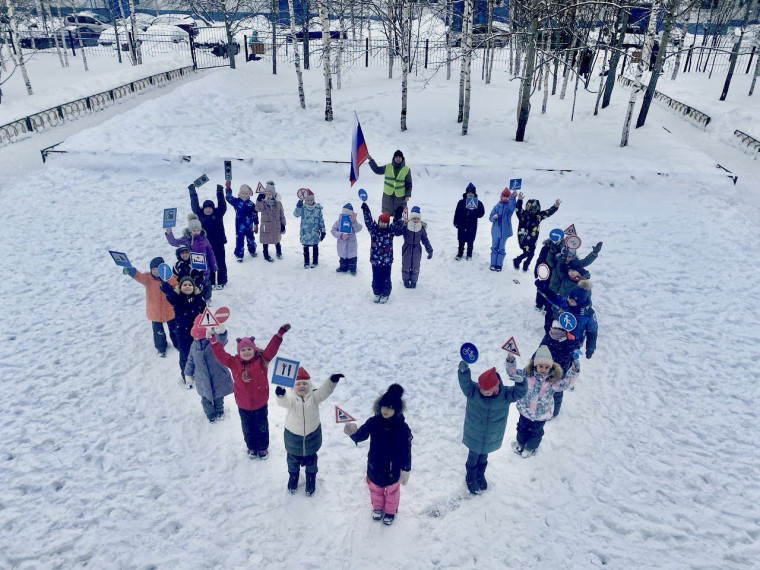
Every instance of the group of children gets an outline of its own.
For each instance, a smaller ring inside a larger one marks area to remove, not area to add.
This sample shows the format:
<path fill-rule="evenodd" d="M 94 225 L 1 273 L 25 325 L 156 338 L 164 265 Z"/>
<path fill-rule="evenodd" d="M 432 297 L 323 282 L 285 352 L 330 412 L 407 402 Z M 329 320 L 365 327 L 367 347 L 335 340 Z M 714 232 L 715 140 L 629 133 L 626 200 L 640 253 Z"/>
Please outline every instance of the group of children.
<path fill-rule="evenodd" d="M 149 274 L 130 267 L 123 271 L 146 287 L 146 315 L 152 323 L 155 348 L 164 357 L 168 344 L 163 324 L 168 324 L 170 341 L 178 349 L 181 374 L 187 388 L 196 387 L 206 419 L 213 423 L 224 417 L 224 396 L 234 393 L 249 458 L 267 459 L 269 444 L 268 413 L 269 387 L 267 370 L 291 325 L 284 324 L 262 350 L 252 337 L 237 338 L 235 355 L 224 350 L 229 337 L 223 325 L 202 328 L 200 319 L 214 289 L 222 289 L 227 283 L 223 218 L 227 202 L 236 210 L 235 258 L 242 263 L 245 250 L 253 257 L 257 256 L 255 234 L 261 231 L 264 259 L 273 262 L 268 246 L 274 245 L 274 256 L 282 257 L 280 242 L 286 228 L 284 210 L 271 180 L 254 202 L 250 187 L 243 184 L 235 198 L 228 182 L 217 186 L 217 204 L 208 199 L 200 206 L 195 186 L 189 186 L 192 213 L 181 237 L 176 238 L 169 227 L 165 239 L 177 247 L 171 279 L 163 283 L 156 270 L 164 261 L 160 256 L 151 260 Z M 467 399 L 463 440 L 468 449 L 465 480 L 469 492 L 477 495 L 488 488 L 485 476 L 488 454 L 502 447 L 509 405 L 515 401 L 520 417 L 513 449 L 524 458 L 535 454 L 543 436 L 543 425 L 558 414 L 563 390 L 571 388 L 579 372 L 578 353 L 585 340 L 587 359 L 592 357 L 596 345 L 597 323 L 590 296 L 590 276 L 585 267 L 596 259 L 602 242 L 582 261 L 558 239 L 545 240 L 537 262 L 549 265 L 552 279 L 537 282 L 537 308 L 546 311 L 545 336 L 529 363 L 520 371 L 510 354 L 505 369 L 514 386 L 506 387 L 495 368 L 484 371 L 474 383 L 468 364 L 461 362 L 458 369 L 460 386 Z M 367 472 L 373 519 L 392 524 L 398 508 L 401 486 L 407 483 L 411 468 L 411 432 L 404 418 L 403 388 L 395 383 L 373 404 L 373 415 L 360 427 L 348 423 L 343 430 L 357 444 L 370 438 Z M 318 405 L 331 395 L 343 375 L 334 374 L 316 390 L 307 371 L 300 367 L 292 391 L 276 387 L 276 403 L 287 410 L 284 433 L 289 493 L 296 493 L 301 466 L 306 470 L 305 492 L 309 497 L 316 491 L 317 453 L 323 441 Z M 384 210 L 375 222 L 366 201 L 362 203 L 364 221 L 371 238 L 370 256 L 375 302 L 386 303 L 391 292 L 390 272 L 393 259 L 393 237 L 403 236 L 402 277 L 406 288 L 417 287 L 423 245 L 430 260 L 433 252 L 418 206 L 412 208 L 405 222 L 401 203 L 392 214 Z M 523 194 L 505 189 L 489 217 L 492 224 L 491 270 L 501 271 L 507 238 L 512 235 L 511 215 L 517 211 L 520 254 L 513 261 L 514 267 L 527 271 L 535 252 L 541 221 L 555 213 L 561 201 L 543 212 L 537 200 L 530 200 L 522 207 Z M 305 269 L 318 266 L 320 242 L 327 236 L 322 209 L 311 190 L 304 189 L 293 213 L 301 222 L 300 233 Z M 471 182 L 457 205 L 454 220 L 459 243 L 456 259 L 471 258 L 478 220 L 486 213 Z M 345 219 L 336 221 L 330 231 L 337 241 L 340 273 L 357 273 L 357 235 L 363 228 L 349 202 L 340 211 L 350 221 L 350 232 Z M 556 318 L 562 310 L 572 313 L 579 324 L 570 333 Z M 189 258 L 193 252 L 205 254 L 206 270 L 194 269 Z"/>

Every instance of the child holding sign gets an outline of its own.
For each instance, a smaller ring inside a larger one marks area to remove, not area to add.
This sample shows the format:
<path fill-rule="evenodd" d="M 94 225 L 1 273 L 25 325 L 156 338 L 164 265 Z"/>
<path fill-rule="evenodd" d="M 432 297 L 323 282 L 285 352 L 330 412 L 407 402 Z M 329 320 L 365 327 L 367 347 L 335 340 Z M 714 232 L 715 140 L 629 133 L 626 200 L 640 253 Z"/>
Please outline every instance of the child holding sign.
<path fill-rule="evenodd" d="M 485 212 L 483 203 L 478 200 L 475 186 L 470 182 L 466 188 L 463 198 L 457 204 L 454 217 L 454 225 L 457 229 L 458 245 L 456 260 L 461 260 L 466 244 L 466 259 L 470 260 L 472 257 L 474 241 L 476 237 L 478 220 L 483 217 Z"/>
<path fill-rule="evenodd" d="M 206 266 L 203 271 L 204 283 L 197 283 L 200 287 L 203 293 L 204 299 L 208 301 L 211 297 L 211 285 L 210 276 L 212 271 L 216 273 L 217 269 L 214 253 L 205 231 L 202 227 L 197 215 L 193 214 L 188 214 L 188 223 L 186 228 L 180 238 L 175 238 L 171 227 L 165 229 L 165 236 L 167 240 L 171 245 L 176 247 L 184 245 L 192 252 L 205 254 Z"/>
<path fill-rule="evenodd" d="M 243 262 L 244 250 L 247 241 L 247 246 L 249 254 L 253 257 L 257 257 L 256 248 L 256 244 L 254 234 L 258 232 L 258 216 L 254 203 L 251 199 L 252 191 L 248 185 L 244 184 L 240 186 L 237 198 L 233 197 L 231 189 L 228 184 L 226 191 L 226 200 L 236 211 L 235 223 L 236 235 L 236 243 L 234 253 L 238 263 Z"/>
<path fill-rule="evenodd" d="M 315 203 L 314 193 L 309 189 L 305 188 L 300 190 L 304 198 L 298 200 L 294 213 L 295 218 L 301 218 L 300 229 L 300 241 L 303 247 L 304 268 L 312 268 L 317 267 L 319 255 L 319 243 L 323 240 L 326 235 L 326 231 L 321 204 Z M 313 256 L 310 263 L 310 247 L 313 251 Z"/>
<path fill-rule="evenodd" d="M 519 223 L 517 236 L 518 238 L 518 244 L 522 252 L 520 255 L 514 258 L 513 263 L 515 269 L 519 268 L 520 262 L 523 262 L 522 270 L 527 272 L 535 252 L 536 245 L 540 230 L 540 225 L 543 220 L 553 215 L 558 209 L 561 202 L 559 199 L 555 200 L 554 205 L 547 210 L 541 210 L 541 206 L 539 200 L 535 199 L 528 200 L 523 210 L 523 199 L 524 195 L 520 191 L 516 205 L 516 213 Z"/>
<path fill-rule="evenodd" d="M 491 232 L 492 239 L 491 254 L 491 260 L 490 271 L 502 271 L 503 261 L 506 253 L 505 248 L 506 241 L 513 233 L 511 222 L 511 218 L 516 206 L 516 202 L 514 194 L 508 187 L 501 191 L 500 200 L 493 208 L 489 216 L 492 225 Z"/>
<path fill-rule="evenodd" d="M 206 306 L 200 290 L 191 277 L 185 276 L 180 279 L 175 288 L 169 283 L 174 282 L 174 277 L 168 282 L 161 283 L 161 289 L 165 294 L 167 299 L 174 309 L 175 315 L 175 332 L 177 337 L 179 353 L 179 363 L 183 383 L 189 390 L 193 385 L 187 382 L 185 376 L 185 367 L 193 340 L 191 331 L 195 318 L 202 313 Z"/>
<path fill-rule="evenodd" d="M 341 215 L 333 225 L 331 231 L 332 235 L 337 239 L 337 250 L 339 258 L 339 267 L 335 272 L 344 273 L 350 271 L 352 275 L 356 275 L 357 271 L 357 254 L 358 248 L 356 234 L 364 228 L 359 222 L 351 204 L 347 203 L 343 207 Z"/>
<path fill-rule="evenodd" d="M 393 223 L 391 225 L 389 214 L 385 212 L 381 213 L 376 223 L 372 218 L 371 212 L 367 203 L 363 201 L 362 206 L 366 226 L 371 237 L 370 260 L 372 266 L 373 276 L 372 285 L 375 303 L 386 303 L 391 293 L 392 288 L 391 277 L 391 267 L 393 260 L 393 238 L 402 235 L 404 231 L 404 226 L 401 218 L 402 214 L 402 207 L 396 209 Z"/>
<path fill-rule="evenodd" d="M 233 389 L 241 420 L 241 424 L 249 458 L 267 459 L 269 440 L 268 419 L 268 411 L 269 385 L 267 375 L 268 364 L 276 355 L 282 342 L 283 335 L 291 328 L 289 324 L 284 324 L 263 350 L 256 346 L 254 337 L 237 338 L 237 354 L 234 356 L 227 353 L 215 335 L 210 339 L 211 350 L 220 363 L 230 369 L 233 379 Z"/>
<path fill-rule="evenodd" d="M 163 323 L 167 324 L 171 341 L 174 347 L 178 349 L 178 343 L 174 327 L 174 321 L 175 315 L 172 307 L 161 290 L 161 281 L 158 274 L 158 268 L 165 260 L 161 257 L 154 257 L 150 263 L 150 273 L 139 272 L 133 267 L 123 267 L 123 272 L 145 287 L 146 299 L 146 316 L 152 323 L 154 345 L 160 357 L 165 357 L 168 345 Z"/>
<path fill-rule="evenodd" d="M 367 479 L 373 511 L 372 516 L 373 520 L 383 520 L 384 524 L 391 525 L 396 515 L 400 499 L 400 485 L 407 485 L 411 468 L 411 444 L 413 437 L 409 428 L 404 419 L 405 404 L 402 398 L 404 390 L 399 384 L 392 384 L 385 393 L 374 402 L 373 409 L 374 415 L 359 428 L 353 423 L 345 424 L 344 431 L 356 444 L 370 438 L 370 446 L 368 454 Z"/>
<path fill-rule="evenodd" d="M 226 328 L 221 324 L 215 327 L 200 327 L 202 314 L 195 318 L 190 334 L 194 338 L 185 367 L 185 377 L 189 385 L 194 385 L 197 392 L 200 396 L 203 410 L 211 424 L 224 417 L 224 397 L 233 392 L 233 382 L 228 369 L 220 364 L 211 351 L 209 339 L 213 331 L 222 345 L 227 345 L 227 335 Z"/>
<path fill-rule="evenodd" d="M 227 208 L 221 184 L 216 186 L 216 206 L 212 200 L 205 200 L 201 207 L 195 185 L 191 183 L 188 187 L 190 196 L 192 212 L 197 215 L 213 251 L 217 269 L 211 276 L 214 289 L 223 289 L 227 282 L 227 271 L 224 245 L 227 243 L 224 227 L 224 217 Z"/>
<path fill-rule="evenodd" d="M 322 434 L 319 410 L 319 405 L 331 395 L 343 374 L 334 374 L 316 390 L 313 386 L 308 372 L 299 366 L 292 392 L 288 393 L 282 386 L 276 386 L 277 405 L 287 409 L 284 433 L 284 441 L 287 454 L 287 464 L 289 476 L 287 488 L 292 495 L 296 492 L 301 466 L 305 467 L 306 479 L 305 492 L 308 497 L 315 492 L 317 468 L 317 452 L 322 444 Z"/>
<path fill-rule="evenodd" d="M 479 494 L 487 489 L 487 482 L 484 475 L 486 470 L 488 454 L 499 449 L 502 445 L 510 403 L 515 402 L 526 394 L 526 385 L 520 378 L 513 387 L 505 387 L 494 367 L 480 374 L 477 383 L 472 381 L 470 369 L 466 362 L 461 361 L 458 370 L 458 376 L 460 387 L 467 400 L 462 443 L 466 445 L 469 451 L 466 463 L 466 482 L 468 490 L 471 494 Z"/>
<path fill-rule="evenodd" d="M 564 377 L 562 369 L 554 360 L 548 348 L 542 344 L 522 371 L 517 369 L 515 357 L 508 353 L 506 365 L 508 376 L 515 382 L 525 382 L 527 386 L 526 394 L 515 403 L 521 416 L 518 421 L 516 441 L 512 443 L 513 450 L 524 458 L 532 457 L 541 443 L 544 432 L 544 424 L 553 417 L 554 405 L 554 393 L 571 387 L 580 369 L 576 362 Z"/>

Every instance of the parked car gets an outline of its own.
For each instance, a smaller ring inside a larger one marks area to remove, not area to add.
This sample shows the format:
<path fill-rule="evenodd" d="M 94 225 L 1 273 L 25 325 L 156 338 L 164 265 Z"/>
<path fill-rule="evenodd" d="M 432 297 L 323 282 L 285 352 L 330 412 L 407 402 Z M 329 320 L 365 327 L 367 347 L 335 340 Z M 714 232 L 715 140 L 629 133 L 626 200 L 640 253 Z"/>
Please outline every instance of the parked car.
<path fill-rule="evenodd" d="M 309 40 L 315 40 L 322 39 L 322 29 L 318 30 L 312 30 L 308 31 L 308 36 Z M 330 39 L 347 39 L 347 34 L 345 31 L 341 36 L 341 32 L 337 30 L 330 30 Z M 303 30 L 299 30 L 296 34 L 296 39 L 299 41 L 303 40 L 304 36 Z M 287 43 L 292 41 L 292 37 L 288 28 L 285 32 L 287 33 L 286 38 Z"/>
<path fill-rule="evenodd" d="M 78 28 L 81 33 L 86 34 L 98 34 L 105 30 L 110 25 L 102 19 L 97 14 L 90 12 L 77 12 L 79 13 L 67 15 L 64 19 L 64 26 L 69 27 Z"/>
<path fill-rule="evenodd" d="M 122 23 L 117 25 L 116 30 L 112 26 L 102 32 L 98 39 L 98 45 L 106 47 L 115 47 L 120 44 L 122 51 L 129 51 L 129 37 L 128 33 L 132 30 L 131 22 L 126 25 Z M 138 46 L 145 38 L 145 33 L 138 28 L 137 38 Z M 117 33 L 118 29 L 118 43 L 116 37 Z"/>
<path fill-rule="evenodd" d="M 146 29 L 144 33 L 147 39 L 154 41 L 180 43 L 189 41 L 189 33 L 183 28 L 168 24 L 154 23 Z"/>
<path fill-rule="evenodd" d="M 155 26 L 172 26 L 182 29 L 186 34 L 195 36 L 198 26 L 196 20 L 188 15 L 178 14 L 165 14 L 155 18 L 152 23 L 149 29 Z"/>
<path fill-rule="evenodd" d="M 136 25 L 140 30 L 144 31 L 152 24 L 153 24 L 156 17 L 148 14 L 137 12 L 135 13 Z M 124 25 L 126 24 L 131 26 L 132 21 L 131 16 L 121 19 L 117 20 L 117 25 Z M 113 29 L 112 25 L 108 28 Z"/>

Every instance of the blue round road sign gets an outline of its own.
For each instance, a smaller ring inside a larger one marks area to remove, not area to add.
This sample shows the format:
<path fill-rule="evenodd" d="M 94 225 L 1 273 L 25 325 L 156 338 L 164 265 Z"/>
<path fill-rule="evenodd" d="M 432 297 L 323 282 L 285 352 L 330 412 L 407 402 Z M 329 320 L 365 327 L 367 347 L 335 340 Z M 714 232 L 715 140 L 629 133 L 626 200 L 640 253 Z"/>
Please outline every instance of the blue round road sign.
<path fill-rule="evenodd" d="M 577 324 L 577 320 L 575 316 L 568 312 L 563 312 L 559 315 L 558 320 L 560 324 L 564 329 L 568 331 L 572 331 L 576 328 Z"/>
<path fill-rule="evenodd" d="M 464 343 L 460 348 L 460 353 L 462 360 L 469 364 L 476 362 L 478 358 L 478 350 L 473 343 Z"/>
<path fill-rule="evenodd" d="M 165 263 L 161 263 L 157 268 L 159 277 L 166 282 L 171 278 L 172 274 L 172 270 L 169 265 Z"/>
<path fill-rule="evenodd" d="M 552 230 L 551 229 L 549 236 L 551 240 L 555 243 L 557 243 L 564 239 L 564 232 L 562 229 L 556 228 Z"/>
<path fill-rule="evenodd" d="M 365 203 L 368 197 L 367 192 L 362 188 L 363 189 L 359 189 L 358 194 L 359 198 Z"/>

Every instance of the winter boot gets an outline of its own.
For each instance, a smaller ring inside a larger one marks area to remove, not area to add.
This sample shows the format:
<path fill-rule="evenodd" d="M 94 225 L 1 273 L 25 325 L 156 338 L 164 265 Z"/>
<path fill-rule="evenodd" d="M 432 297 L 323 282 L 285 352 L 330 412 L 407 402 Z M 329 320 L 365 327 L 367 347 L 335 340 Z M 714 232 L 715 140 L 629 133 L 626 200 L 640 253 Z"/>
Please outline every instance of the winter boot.
<path fill-rule="evenodd" d="M 355 257 L 347 260 L 348 268 L 348 269 L 352 275 L 356 275 L 357 273 L 357 258 Z"/>
<path fill-rule="evenodd" d="M 313 260 L 311 266 L 313 268 L 317 267 L 318 265 L 319 254 L 318 245 L 315 245 L 313 249 Z"/>
<path fill-rule="evenodd" d="M 383 520 L 383 524 L 388 526 L 392 525 L 395 518 L 395 514 L 385 514 L 382 520 Z"/>
<path fill-rule="evenodd" d="M 480 494 L 480 488 L 477 482 L 477 477 L 476 468 L 472 467 L 466 466 L 466 482 L 468 490 L 471 494 L 476 495 Z"/>
<path fill-rule="evenodd" d="M 306 496 L 311 496 L 315 493 L 316 479 L 316 473 L 306 473 L 306 477 L 305 492 Z"/>
<path fill-rule="evenodd" d="M 287 488 L 290 494 L 294 494 L 297 488 L 299 479 L 299 472 L 290 472 L 288 481 Z"/>
<path fill-rule="evenodd" d="M 281 245 L 280 243 L 276 243 L 275 246 L 276 253 L 276 257 L 279 259 L 282 259 L 282 254 Z"/>
<path fill-rule="evenodd" d="M 348 272 L 348 263 L 346 258 L 339 258 L 339 268 L 335 271 L 341 273 Z"/>
<path fill-rule="evenodd" d="M 489 269 L 492 271 L 497 271 L 497 269 L 495 265 L 490 265 Z"/>
<path fill-rule="evenodd" d="M 513 260 L 513 264 L 515 270 L 519 269 L 520 261 L 519 257 Z"/>
<path fill-rule="evenodd" d="M 243 258 L 241 257 L 237 257 L 236 260 L 238 263 L 242 263 L 243 262 Z"/>
<path fill-rule="evenodd" d="M 480 490 L 483 491 L 487 490 L 487 482 L 484 475 L 487 467 L 487 462 L 477 466 L 476 471 L 476 478 L 477 484 Z"/>
<path fill-rule="evenodd" d="M 530 262 L 526 260 L 523 264 L 522 268 L 523 272 L 527 272 L 529 270 Z"/>
<path fill-rule="evenodd" d="M 382 509 L 374 509 L 372 513 L 372 519 L 378 521 L 380 521 L 383 517 L 384 513 Z"/>
<path fill-rule="evenodd" d="M 303 250 L 304 268 L 310 268 L 310 259 L 309 250 L 307 246 L 303 246 Z"/>
<path fill-rule="evenodd" d="M 516 441 L 511 442 L 511 446 L 513 450 L 516 454 L 521 455 L 523 451 L 523 446 Z"/>
<path fill-rule="evenodd" d="M 381 296 L 379 295 L 375 295 L 373 300 L 375 303 L 379 303 L 381 298 Z"/>

